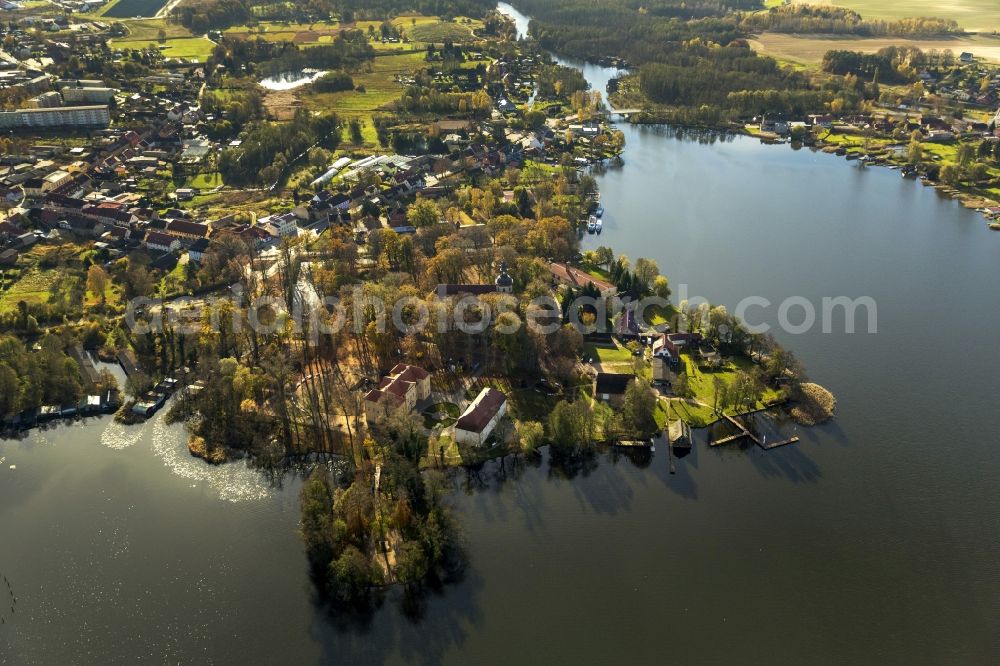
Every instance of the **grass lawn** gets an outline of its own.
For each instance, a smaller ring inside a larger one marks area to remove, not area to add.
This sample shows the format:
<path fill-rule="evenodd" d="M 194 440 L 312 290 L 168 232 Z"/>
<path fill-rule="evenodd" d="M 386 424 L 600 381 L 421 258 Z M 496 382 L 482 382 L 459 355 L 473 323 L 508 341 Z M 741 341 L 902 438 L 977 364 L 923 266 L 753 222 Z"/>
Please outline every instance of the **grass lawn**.
<path fill-rule="evenodd" d="M 675 419 L 680 418 L 689 425 L 696 428 L 706 427 L 717 420 L 718 418 L 710 407 L 706 407 L 687 401 L 676 399 L 670 401 L 669 412 L 670 419 Z"/>
<path fill-rule="evenodd" d="M 41 269 L 33 267 L 23 273 L 19 279 L 5 292 L 0 297 L 0 312 L 6 313 L 16 310 L 18 302 L 23 301 L 30 304 L 40 304 L 48 302 L 51 294 L 51 287 L 59 280 L 60 272 L 56 269 Z"/>
<path fill-rule="evenodd" d="M 164 31 L 168 39 L 190 37 L 195 36 L 185 27 L 178 23 L 169 22 L 165 19 L 137 19 L 122 22 L 130 32 L 125 39 L 132 40 L 157 40 L 160 29 Z"/>
<path fill-rule="evenodd" d="M 475 380 L 472 390 L 473 398 L 486 386 L 500 390 L 508 398 L 509 412 L 511 418 L 524 421 L 534 420 L 544 422 L 555 405 L 562 398 L 558 396 L 548 396 L 534 390 L 534 380 L 528 381 L 528 387 L 522 388 L 505 377 L 480 377 Z"/>
<path fill-rule="evenodd" d="M 223 185 L 223 181 L 220 173 L 216 172 L 205 173 L 194 175 L 186 180 L 184 186 L 188 188 L 207 189 L 212 189 Z"/>
<path fill-rule="evenodd" d="M 447 402 L 442 402 L 430 406 L 424 413 L 425 426 L 428 428 L 433 428 L 438 425 L 447 427 L 453 425 L 461 414 L 461 410 L 459 406 L 453 403 Z"/>
<path fill-rule="evenodd" d="M 169 38 L 162 44 L 156 40 L 134 39 L 114 40 L 111 48 L 120 49 L 130 49 L 139 50 L 147 48 L 156 48 L 167 58 L 183 58 L 196 60 L 203 63 L 210 57 L 215 45 L 212 41 L 202 37 L 180 37 L 176 38 Z"/>
<path fill-rule="evenodd" d="M 625 348 L 619 347 L 612 345 L 598 345 L 590 343 L 584 346 L 584 353 L 588 356 L 603 364 L 610 363 L 631 363 L 633 358 L 632 352 Z"/>
<path fill-rule="evenodd" d="M 397 75 L 414 72 L 425 66 L 425 51 L 408 53 L 380 55 L 375 58 L 371 65 L 371 70 L 352 73 L 355 86 L 364 86 L 365 92 L 355 90 L 330 93 L 318 93 L 307 89 L 302 94 L 302 98 L 307 107 L 314 111 L 334 111 L 344 119 L 359 118 L 364 122 L 363 135 L 367 145 L 375 146 L 378 142 L 371 117 L 398 99 L 403 91 L 403 87 L 395 79 Z"/>
<path fill-rule="evenodd" d="M 521 172 L 521 184 L 531 184 L 543 179 L 550 179 L 560 172 L 563 167 L 529 160 L 525 164 Z"/>
<path fill-rule="evenodd" d="M 110 279 L 105 288 L 104 299 L 105 297 L 105 304 L 108 308 L 115 309 L 120 305 L 122 291 L 122 287 L 112 284 Z M 90 308 L 100 305 L 100 299 L 99 295 L 87 290 L 85 301 L 85 307 Z"/>
<path fill-rule="evenodd" d="M 584 261 L 574 265 L 574 267 L 578 268 L 592 277 L 611 283 L 612 281 L 610 274 L 608 271 L 592 263 Z"/>
<path fill-rule="evenodd" d="M 181 292 L 186 279 L 187 262 L 185 256 L 177 263 L 170 273 L 166 274 L 161 280 L 160 286 L 164 293 L 169 295 Z"/>
<path fill-rule="evenodd" d="M 714 379 L 718 378 L 730 386 L 736 379 L 738 371 L 750 372 L 755 365 L 747 358 L 737 358 L 729 359 L 725 367 L 714 370 L 701 370 L 688 354 L 683 354 L 682 358 L 693 394 L 696 401 L 709 405 L 708 409 L 692 405 L 686 407 L 694 417 L 704 417 L 706 412 L 712 417 L 711 405 L 715 405 L 715 396 Z M 765 404 L 779 399 L 782 395 L 773 389 L 769 388 L 764 393 L 762 401 L 757 404 L 758 409 Z M 726 413 L 736 414 L 736 410 L 729 408 Z M 694 426 L 695 422 L 688 422 Z"/>
<path fill-rule="evenodd" d="M 468 26 L 452 22 L 439 21 L 435 23 L 425 23 L 404 29 L 411 40 L 426 43 L 442 43 L 449 41 L 456 43 L 474 42 L 476 38 Z"/>

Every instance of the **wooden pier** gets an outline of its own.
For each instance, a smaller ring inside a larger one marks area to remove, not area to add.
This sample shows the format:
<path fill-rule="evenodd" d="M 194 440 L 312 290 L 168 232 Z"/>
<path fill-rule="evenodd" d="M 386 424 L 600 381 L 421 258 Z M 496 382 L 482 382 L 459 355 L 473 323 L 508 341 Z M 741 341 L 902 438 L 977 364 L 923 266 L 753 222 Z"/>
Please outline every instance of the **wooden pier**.
<path fill-rule="evenodd" d="M 755 444 L 764 450 L 769 450 L 791 444 L 801 441 L 797 435 L 786 439 L 770 443 L 761 440 L 755 435 L 742 423 L 733 417 L 727 414 L 722 414 L 723 418 L 739 430 L 737 434 L 725 437 L 711 442 L 711 446 L 722 446 L 744 438 L 748 438 Z"/>

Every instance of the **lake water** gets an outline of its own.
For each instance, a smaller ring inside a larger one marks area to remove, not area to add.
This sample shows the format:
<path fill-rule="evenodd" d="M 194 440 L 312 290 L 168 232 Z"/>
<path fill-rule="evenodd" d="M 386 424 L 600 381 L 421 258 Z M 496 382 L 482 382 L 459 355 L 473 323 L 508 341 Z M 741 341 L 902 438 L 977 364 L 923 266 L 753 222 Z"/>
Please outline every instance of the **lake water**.
<path fill-rule="evenodd" d="M 294 89 L 314 82 L 328 72 L 325 70 L 312 70 L 308 69 L 300 72 L 289 72 L 262 79 L 259 82 L 261 86 L 269 90 L 280 91 Z"/>
<path fill-rule="evenodd" d="M 22 442 L 0 442 L 0 568 L 18 597 L 13 615 L 0 602 L 0 663 L 242 662 L 429 663 L 996 663 L 1000 658 L 1000 467 L 993 424 L 1000 359 L 993 345 L 1000 326 L 1000 235 L 987 231 L 981 217 L 890 170 L 862 169 L 835 157 L 737 139 L 709 142 L 681 138 L 662 130 L 626 127 L 625 167 L 600 177 L 606 222 L 599 241 L 633 257 L 654 257 L 676 285 L 731 307 L 750 294 L 778 302 L 790 296 L 872 296 L 879 306 L 877 335 L 777 335 L 839 399 L 839 417 L 826 427 L 800 431 L 802 443 L 770 452 L 695 448 L 671 476 L 663 450 L 647 461 L 605 457 L 572 477 L 543 460 L 538 466 L 491 466 L 478 475 L 457 474 L 453 499 L 468 540 L 472 566 L 464 581 L 428 596 L 416 621 L 393 599 L 366 622 L 343 626 L 316 609 L 297 529 L 297 480 L 277 490 L 237 464 L 213 469 L 187 456 L 182 432 L 159 421 L 124 429 L 105 419 L 35 433 Z M 777 313 L 756 308 L 752 318 L 775 322 Z"/>

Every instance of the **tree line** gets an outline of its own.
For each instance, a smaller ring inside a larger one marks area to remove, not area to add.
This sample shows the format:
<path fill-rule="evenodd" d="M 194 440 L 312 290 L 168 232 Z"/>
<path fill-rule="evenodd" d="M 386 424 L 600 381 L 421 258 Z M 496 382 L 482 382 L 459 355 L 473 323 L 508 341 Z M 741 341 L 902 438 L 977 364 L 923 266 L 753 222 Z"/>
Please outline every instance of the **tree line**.
<path fill-rule="evenodd" d="M 940 37 L 964 32 L 954 20 L 930 17 L 905 18 L 889 21 L 865 19 L 856 11 L 830 5 L 815 5 L 792 3 L 772 8 L 766 12 L 761 12 L 745 15 L 740 26 L 750 32 L 768 31 L 786 33 L 807 33 L 851 34 L 865 36 Z"/>

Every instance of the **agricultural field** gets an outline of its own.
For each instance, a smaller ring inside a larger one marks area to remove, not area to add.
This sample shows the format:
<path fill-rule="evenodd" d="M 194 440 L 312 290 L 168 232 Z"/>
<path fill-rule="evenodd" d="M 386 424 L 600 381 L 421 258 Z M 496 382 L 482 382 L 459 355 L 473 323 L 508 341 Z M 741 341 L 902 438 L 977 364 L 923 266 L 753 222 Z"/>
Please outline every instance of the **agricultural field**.
<path fill-rule="evenodd" d="M 760 34 L 750 41 L 751 46 L 758 52 L 780 60 L 809 65 L 815 65 L 821 62 L 824 55 L 831 50 L 848 50 L 872 53 L 891 45 L 918 47 L 923 50 L 950 50 L 957 54 L 967 50 L 980 59 L 1000 62 L 1000 38 L 988 35 L 977 35 L 959 38 L 929 39 L 880 38 L 861 38 L 854 36 L 832 35 L 798 35 L 768 32 Z"/>
<path fill-rule="evenodd" d="M 166 4 L 167 0 L 119 0 L 106 9 L 102 15 L 108 18 L 124 18 L 153 17 Z"/>
<path fill-rule="evenodd" d="M 937 17 L 956 20 L 966 31 L 980 32 L 990 32 L 1000 30 L 1000 4 L 994 0 L 950 0 L 946 2 L 939 0 L 829 0 L 828 4 L 844 7 L 856 11 L 866 18 L 889 20 L 896 20 L 909 17 Z M 793 0 L 800 3 L 822 4 L 822 0 Z"/>

